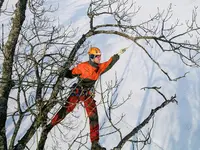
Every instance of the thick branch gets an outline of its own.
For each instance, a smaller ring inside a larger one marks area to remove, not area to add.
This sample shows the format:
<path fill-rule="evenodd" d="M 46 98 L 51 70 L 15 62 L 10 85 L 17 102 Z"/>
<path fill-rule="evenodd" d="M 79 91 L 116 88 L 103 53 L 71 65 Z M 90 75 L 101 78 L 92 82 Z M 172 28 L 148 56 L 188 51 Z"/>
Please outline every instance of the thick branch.
<path fill-rule="evenodd" d="M 131 40 L 137 44 L 140 48 L 142 48 L 149 57 L 158 67 L 167 77 L 169 80 L 170 81 L 176 81 L 184 77 L 185 77 L 188 72 L 184 74 L 185 75 L 172 79 L 174 78 L 171 78 L 167 72 L 161 68 L 160 64 L 154 60 L 148 52 L 142 45 L 137 42 L 139 40 L 156 40 L 154 41 L 158 40 L 162 40 L 162 39 L 155 36 L 138 36 L 134 37 L 122 32 L 117 31 L 113 30 L 97 30 L 99 31 L 94 31 L 94 34 L 114 34 L 125 38 Z M 165 42 L 170 44 L 170 42 L 169 41 L 165 41 Z"/>
<path fill-rule="evenodd" d="M 20 150 L 24 149 L 29 140 L 31 139 L 37 129 L 43 122 L 47 116 L 48 112 L 57 104 L 56 98 L 58 93 L 60 90 L 61 84 L 63 80 L 64 76 L 63 72 L 64 72 L 65 69 L 69 69 L 69 68 L 72 64 L 74 58 L 78 50 L 81 46 L 86 40 L 88 38 L 94 34 L 90 31 L 89 31 L 81 37 L 77 43 L 76 43 L 74 47 L 70 53 L 68 60 L 65 64 L 63 68 L 60 69 L 60 72 L 57 80 L 53 87 L 53 91 L 52 92 L 49 100 L 44 106 L 41 112 L 39 113 L 37 118 L 35 118 L 35 119 L 31 126 L 26 133 L 22 138 L 22 139 L 17 142 L 19 143 L 15 146 L 15 150 Z"/>
<path fill-rule="evenodd" d="M 1 10 L 4 0 L 0 0 L 0 12 L 1 14 Z"/>
<path fill-rule="evenodd" d="M 23 23 L 25 19 L 25 15 L 27 0 L 20 0 L 15 11 L 15 15 L 12 22 L 12 26 L 9 34 L 8 39 L 3 49 L 4 51 L 4 57 L 2 73 L 2 79 L 4 83 L 0 85 L 0 116 L 1 120 L 0 125 L 0 149 L 4 149 L 5 150 L 7 149 L 7 145 L 5 133 L 5 125 L 7 114 L 6 115 L 7 110 L 7 106 L 8 98 L 10 91 L 12 87 L 11 77 L 12 73 L 13 60 L 15 49 L 21 28 Z"/>
<path fill-rule="evenodd" d="M 117 148 L 121 149 L 126 142 L 133 136 L 149 122 L 151 118 L 155 115 L 157 111 L 163 108 L 168 105 L 168 104 L 173 102 L 177 102 L 175 98 L 177 97 L 175 96 L 174 96 L 169 100 L 164 101 L 161 105 L 156 108 L 151 110 L 151 112 L 147 118 L 140 124 L 135 128 L 121 140 L 115 149 L 119 149 Z"/>

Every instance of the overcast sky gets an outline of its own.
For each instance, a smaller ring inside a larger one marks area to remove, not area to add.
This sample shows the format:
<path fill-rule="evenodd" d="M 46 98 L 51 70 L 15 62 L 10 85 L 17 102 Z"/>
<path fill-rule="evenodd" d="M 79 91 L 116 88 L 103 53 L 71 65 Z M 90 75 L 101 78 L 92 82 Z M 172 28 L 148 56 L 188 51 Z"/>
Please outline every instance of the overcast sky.
<path fill-rule="evenodd" d="M 148 49 L 153 57 L 160 62 L 161 66 L 174 78 L 182 75 L 189 70 L 191 72 L 184 78 L 176 82 L 170 82 L 167 78 L 147 56 L 140 48 L 133 44 L 120 58 L 116 65 L 107 73 L 101 77 L 104 89 L 106 86 L 106 82 L 113 80 L 114 75 L 116 74 L 118 79 L 124 79 L 118 89 L 118 102 L 127 97 L 127 95 L 131 90 L 133 94 L 131 99 L 113 113 L 113 119 L 119 119 L 122 113 L 126 116 L 119 126 L 124 135 L 137 125 L 150 113 L 151 109 L 159 105 L 163 100 L 159 95 L 154 92 L 141 90 L 142 87 L 151 86 L 160 86 L 162 87 L 161 91 L 169 98 L 175 94 L 177 95 L 178 105 L 174 104 L 171 104 L 155 115 L 154 126 L 152 133 L 152 143 L 145 148 L 145 150 L 200 150 L 200 145 L 199 141 L 200 133 L 200 103 L 199 99 L 200 95 L 200 82 L 199 77 L 200 73 L 198 69 L 189 68 L 183 65 L 178 57 L 173 54 L 162 53 L 156 45 L 153 49 Z M 149 18 L 150 13 L 152 15 L 157 11 L 158 7 L 160 10 L 165 9 L 172 3 L 173 13 L 174 15 L 171 22 L 175 21 L 178 17 L 179 21 L 183 21 L 191 18 L 193 6 L 200 6 L 200 1 L 194 0 L 164 0 L 166 1 L 154 0 L 149 1 L 143 0 L 136 0 L 136 5 L 141 6 L 141 9 L 138 15 L 133 19 L 133 23 L 136 24 Z M 89 23 L 86 14 L 89 0 L 50 0 L 47 4 L 59 5 L 58 11 L 54 15 L 59 18 L 61 24 L 66 25 L 71 24 L 79 29 L 77 39 L 89 29 Z M 92 45 L 99 47 L 101 49 L 103 54 L 102 61 L 105 61 L 122 48 L 131 44 L 132 42 L 117 36 L 103 35 L 99 35 L 89 39 Z M 119 141 L 118 134 L 100 138 L 101 144 L 109 149 L 116 145 Z M 79 129 L 83 128 L 85 121 L 84 111 L 82 107 L 78 106 L 73 113 L 80 119 L 76 120 L 79 125 Z M 98 108 L 99 112 L 100 124 L 104 121 L 105 117 L 103 107 L 101 104 Z M 52 141 L 55 137 L 50 136 L 45 147 L 50 150 L 56 145 Z M 59 139 L 59 147 L 64 150 L 68 144 Z M 97 19 L 97 23 L 102 23 L 108 21 L 110 18 L 102 18 Z M 128 144 L 123 147 L 123 150 L 132 149 L 131 145 Z M 70 132 L 69 138 L 76 135 L 79 132 L 75 131 L 76 132 Z M 56 132 L 59 137 L 59 131 L 56 126 L 51 133 Z M 1 21 L 9 21 L 8 17 L 0 17 Z M 8 8 L 12 8 L 13 1 L 9 1 Z M 81 61 L 85 61 L 89 58 L 86 56 L 81 58 Z M 96 98 L 97 103 L 101 102 L 98 94 Z M 73 116 L 68 116 L 65 120 L 67 122 Z M 106 130 L 102 130 L 101 134 L 109 132 Z M 64 134 L 68 132 L 63 129 Z M 88 129 L 88 124 L 86 121 L 86 126 Z M 150 127 L 152 122 L 151 123 L 146 127 Z M 199 7 L 197 12 L 200 12 Z M 137 137 L 132 138 L 136 139 Z"/>

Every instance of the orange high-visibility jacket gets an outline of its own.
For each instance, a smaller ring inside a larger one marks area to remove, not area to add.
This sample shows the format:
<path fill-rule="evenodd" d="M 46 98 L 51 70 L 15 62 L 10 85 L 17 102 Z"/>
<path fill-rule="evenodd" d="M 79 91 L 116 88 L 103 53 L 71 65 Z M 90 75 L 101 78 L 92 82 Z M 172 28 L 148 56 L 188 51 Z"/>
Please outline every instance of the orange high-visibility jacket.
<path fill-rule="evenodd" d="M 113 56 L 107 61 L 103 63 L 97 64 L 91 61 L 83 62 L 79 64 L 71 70 L 67 70 L 65 76 L 65 77 L 70 78 L 78 77 L 79 79 L 78 85 L 83 87 L 85 88 L 89 88 L 93 87 L 96 81 L 99 77 L 99 76 L 107 71 L 112 68 L 112 66 L 119 60 L 119 56 L 120 55 L 116 54 Z"/>

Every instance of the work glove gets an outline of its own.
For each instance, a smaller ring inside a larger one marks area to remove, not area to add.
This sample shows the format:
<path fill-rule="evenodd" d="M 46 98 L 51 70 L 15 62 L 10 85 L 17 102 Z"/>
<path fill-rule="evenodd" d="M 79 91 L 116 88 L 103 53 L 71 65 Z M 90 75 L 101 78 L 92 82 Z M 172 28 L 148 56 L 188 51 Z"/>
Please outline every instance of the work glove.
<path fill-rule="evenodd" d="M 124 53 L 128 48 L 124 48 L 120 50 L 117 54 L 120 55 Z"/>

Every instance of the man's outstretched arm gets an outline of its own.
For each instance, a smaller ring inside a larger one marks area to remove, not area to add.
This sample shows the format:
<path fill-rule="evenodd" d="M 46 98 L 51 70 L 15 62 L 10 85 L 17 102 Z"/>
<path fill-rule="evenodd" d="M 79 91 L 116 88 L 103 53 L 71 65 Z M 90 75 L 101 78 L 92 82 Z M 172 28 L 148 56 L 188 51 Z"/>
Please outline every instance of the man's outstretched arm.
<path fill-rule="evenodd" d="M 115 63 L 119 60 L 120 55 L 124 53 L 127 49 L 128 48 L 123 48 L 125 49 L 122 49 L 116 54 L 111 57 L 108 61 L 101 64 L 100 65 L 100 69 L 102 69 L 102 73 L 101 74 L 105 73 L 106 72 L 113 67 Z"/>

